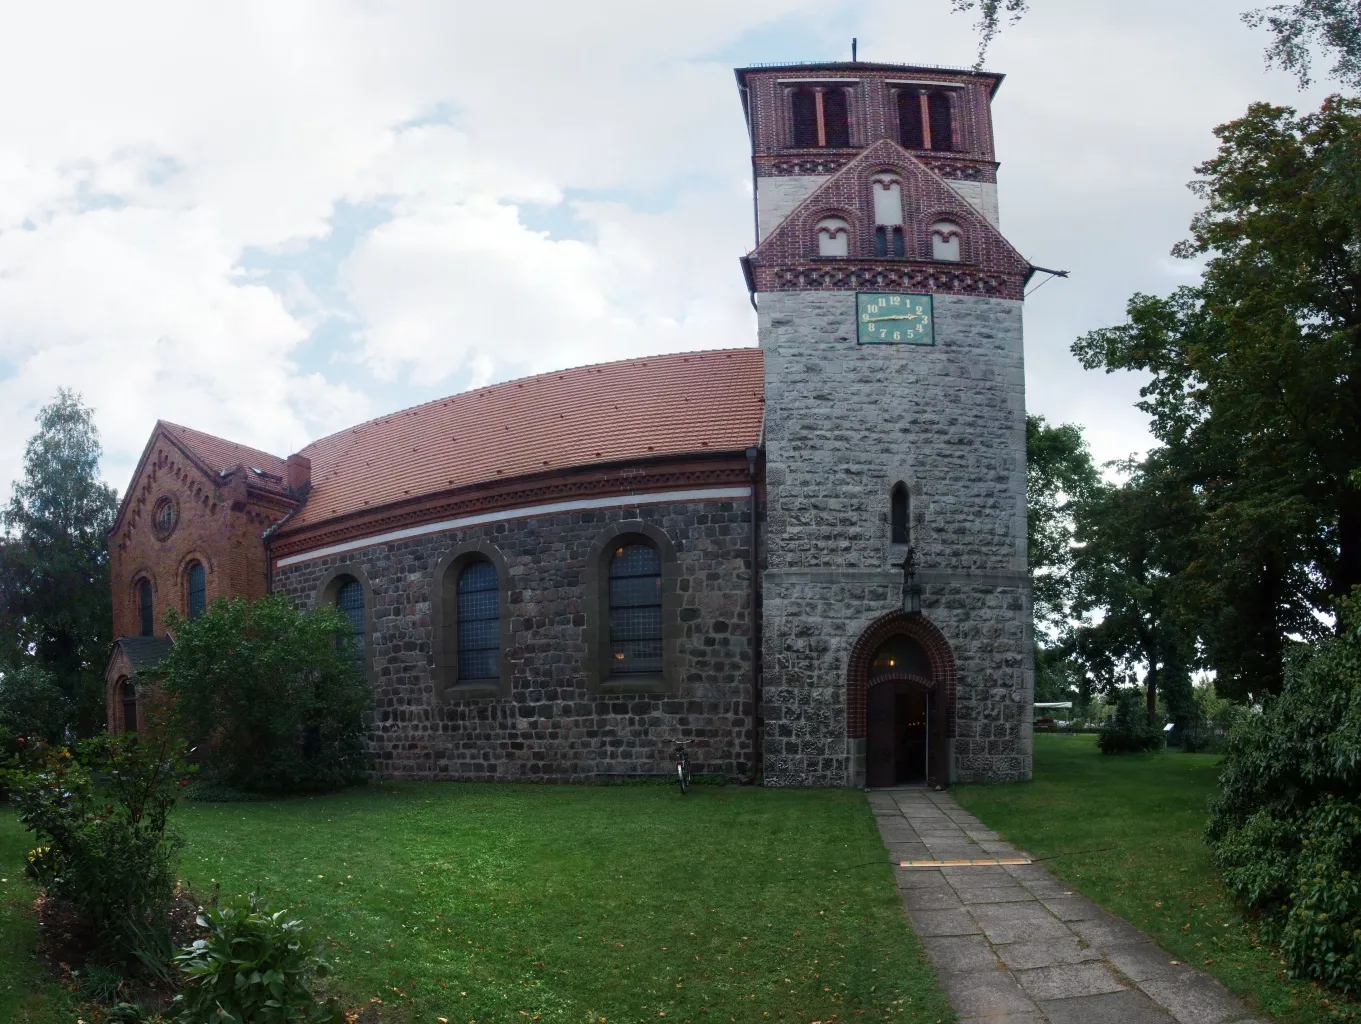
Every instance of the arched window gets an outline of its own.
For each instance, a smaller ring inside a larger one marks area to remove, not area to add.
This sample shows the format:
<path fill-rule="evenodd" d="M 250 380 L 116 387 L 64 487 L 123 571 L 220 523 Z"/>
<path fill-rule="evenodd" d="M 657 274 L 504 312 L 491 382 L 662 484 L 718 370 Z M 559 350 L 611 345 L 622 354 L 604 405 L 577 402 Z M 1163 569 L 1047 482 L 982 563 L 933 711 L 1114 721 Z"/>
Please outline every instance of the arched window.
<path fill-rule="evenodd" d="M 362 663 L 365 647 L 365 597 L 362 584 L 354 577 L 347 577 L 336 590 L 335 604 L 350 623 L 354 633 L 351 643 L 355 660 Z"/>
<path fill-rule="evenodd" d="M 206 609 L 206 575 L 204 567 L 201 562 L 196 561 L 191 563 L 186 573 L 187 601 L 188 618 L 192 621 L 202 615 Z"/>
<path fill-rule="evenodd" d="M 121 697 L 123 732 L 136 732 L 138 727 L 137 714 L 136 687 L 132 680 L 124 680 L 121 689 Z"/>
<path fill-rule="evenodd" d="M 891 490 L 891 543 L 905 545 L 910 543 L 909 521 L 909 494 L 906 485 L 899 481 Z"/>
<path fill-rule="evenodd" d="M 812 88 L 801 88 L 794 91 L 791 98 L 791 107 L 793 127 L 793 146 L 798 147 L 815 147 L 819 145 L 818 95 Z"/>
<path fill-rule="evenodd" d="M 137 583 L 137 592 L 140 620 L 140 635 L 144 637 L 150 637 L 154 635 L 154 613 L 153 590 L 150 580 L 144 577 Z"/>
<path fill-rule="evenodd" d="M 467 564 L 460 573 L 457 582 L 457 647 L 458 666 L 457 677 L 460 682 L 500 678 L 500 638 L 499 581 L 495 566 L 488 560 L 476 560 Z"/>
<path fill-rule="evenodd" d="M 933 260 L 957 262 L 962 258 L 961 246 L 962 230 L 955 222 L 945 221 L 937 221 L 931 225 L 930 232 Z"/>
<path fill-rule="evenodd" d="M 952 105 L 950 96 L 947 92 L 937 91 L 929 94 L 927 103 L 930 132 L 930 149 L 937 151 L 950 151 L 954 150 Z"/>
<path fill-rule="evenodd" d="M 901 90 L 897 95 L 900 141 L 904 148 L 920 150 L 926 148 L 925 144 L 921 106 L 919 93 L 909 90 Z"/>
<path fill-rule="evenodd" d="M 872 176 L 871 186 L 875 223 L 875 255 L 879 257 L 901 257 L 905 255 L 903 227 L 902 184 L 897 175 L 882 173 Z"/>
<path fill-rule="evenodd" d="M 816 233 L 819 256 L 844 257 L 849 255 L 849 238 L 850 226 L 847 221 L 839 217 L 825 217 L 816 224 Z"/>
<path fill-rule="evenodd" d="M 823 108 L 824 140 L 822 144 L 828 147 L 850 147 L 848 100 L 846 90 L 841 88 L 829 88 L 823 94 Z"/>
<path fill-rule="evenodd" d="M 662 570 L 660 555 L 656 547 L 648 543 L 634 542 L 619 546 L 612 555 L 609 566 L 609 630 L 611 675 L 661 674 L 662 670 Z"/>

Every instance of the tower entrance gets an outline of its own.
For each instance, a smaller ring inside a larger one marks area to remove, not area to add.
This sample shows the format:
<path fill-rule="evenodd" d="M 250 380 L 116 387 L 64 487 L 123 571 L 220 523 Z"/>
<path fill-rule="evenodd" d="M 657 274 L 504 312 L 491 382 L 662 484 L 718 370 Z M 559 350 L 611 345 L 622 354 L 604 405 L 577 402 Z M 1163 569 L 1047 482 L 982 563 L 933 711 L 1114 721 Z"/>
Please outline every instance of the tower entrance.
<path fill-rule="evenodd" d="M 898 612 L 884 617 L 866 629 L 852 651 L 848 684 L 848 738 L 864 737 L 859 747 L 863 760 L 855 775 L 870 787 L 919 784 L 942 786 L 948 783 L 954 667 L 949 647 L 936 629 L 920 616 Z"/>

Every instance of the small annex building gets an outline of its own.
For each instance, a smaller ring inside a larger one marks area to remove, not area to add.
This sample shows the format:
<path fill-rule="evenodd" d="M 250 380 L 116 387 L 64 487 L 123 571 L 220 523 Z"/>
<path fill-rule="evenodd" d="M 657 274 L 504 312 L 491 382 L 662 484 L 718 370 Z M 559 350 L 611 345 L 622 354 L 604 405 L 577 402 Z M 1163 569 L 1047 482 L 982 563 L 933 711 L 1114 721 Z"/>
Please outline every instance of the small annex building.
<path fill-rule="evenodd" d="M 168 651 L 164 611 L 194 617 L 219 597 L 287 593 L 301 608 L 334 603 L 352 620 L 375 697 L 369 740 L 379 774 L 402 778 L 570 780 L 665 773 L 676 739 L 692 739 L 696 771 L 780 785 L 876 785 L 1029 778 L 1033 676 L 1026 550 L 1022 290 L 1033 269 L 999 234 L 990 109 L 999 74 L 855 62 L 738 69 L 738 86 L 753 143 L 757 239 L 740 266 L 758 313 L 758 347 L 650 357 L 538 375 L 429 402 L 326 436 L 283 458 L 162 420 L 149 438 L 110 535 L 115 641 L 106 676 L 110 730 L 135 728 L 137 673 Z"/>

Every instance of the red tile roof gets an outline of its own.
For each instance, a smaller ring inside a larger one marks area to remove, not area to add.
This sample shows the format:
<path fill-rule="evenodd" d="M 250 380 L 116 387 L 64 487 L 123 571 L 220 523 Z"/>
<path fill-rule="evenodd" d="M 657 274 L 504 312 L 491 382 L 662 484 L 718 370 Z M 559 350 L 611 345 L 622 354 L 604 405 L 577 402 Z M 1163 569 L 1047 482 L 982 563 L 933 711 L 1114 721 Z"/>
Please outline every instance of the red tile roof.
<path fill-rule="evenodd" d="M 285 530 L 299 529 L 334 517 L 438 492 L 564 468 L 701 453 L 738 451 L 760 443 L 763 395 L 762 352 L 746 348 L 644 358 L 559 371 L 478 389 L 385 416 L 321 439 L 301 450 L 312 462 L 312 491 Z"/>
<path fill-rule="evenodd" d="M 161 420 L 159 425 L 207 468 L 219 473 L 243 464 L 248 470 L 257 469 L 273 476 L 286 480 L 286 461 L 274 455 L 186 427 Z"/>

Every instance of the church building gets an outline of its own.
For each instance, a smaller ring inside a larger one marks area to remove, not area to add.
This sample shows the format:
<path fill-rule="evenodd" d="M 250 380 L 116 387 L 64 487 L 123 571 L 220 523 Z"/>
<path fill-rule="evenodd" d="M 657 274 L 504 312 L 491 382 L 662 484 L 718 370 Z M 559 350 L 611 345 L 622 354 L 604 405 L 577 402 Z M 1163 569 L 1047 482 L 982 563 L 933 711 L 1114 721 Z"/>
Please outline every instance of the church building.
<path fill-rule="evenodd" d="M 369 742 L 380 777 L 569 781 L 669 773 L 676 740 L 691 740 L 695 773 L 797 786 L 871 786 L 1030 778 L 1033 685 L 1031 599 L 1027 573 L 1022 300 L 1033 267 L 1000 234 L 990 105 L 1002 76 L 981 71 L 853 62 L 745 67 L 735 73 L 752 145 L 755 241 L 739 265 L 758 315 L 758 346 L 636 359 L 555 372 L 465 392 L 350 427 L 283 458 L 163 420 L 155 426 L 110 533 L 115 642 L 106 674 L 110 730 L 136 729 L 138 673 L 170 649 L 163 615 L 172 607 L 191 619 L 220 597 L 286 594 L 301 608 L 335 604 L 351 619 L 374 696 Z"/>

